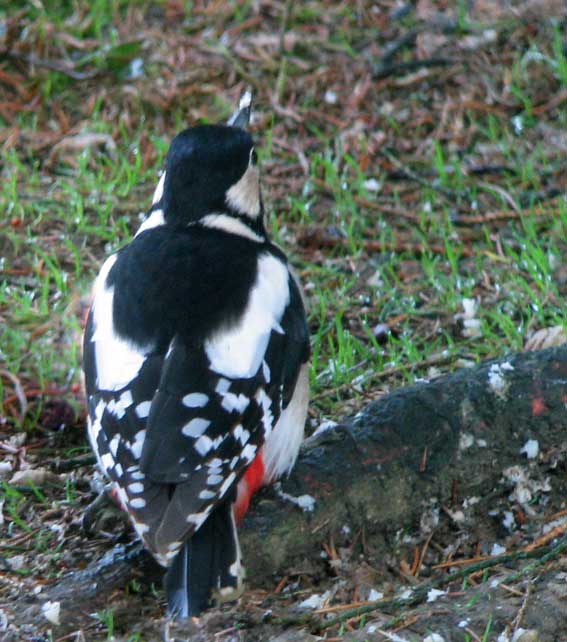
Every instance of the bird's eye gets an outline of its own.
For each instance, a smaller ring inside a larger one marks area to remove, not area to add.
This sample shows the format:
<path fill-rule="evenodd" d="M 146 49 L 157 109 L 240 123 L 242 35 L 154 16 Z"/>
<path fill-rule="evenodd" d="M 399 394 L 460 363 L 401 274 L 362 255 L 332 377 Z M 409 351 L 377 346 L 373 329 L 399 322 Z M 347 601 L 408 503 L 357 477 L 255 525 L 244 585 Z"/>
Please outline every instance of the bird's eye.
<path fill-rule="evenodd" d="M 252 165 L 256 165 L 258 161 L 258 158 L 256 150 L 254 148 L 251 150 L 250 157 L 250 161 Z"/>

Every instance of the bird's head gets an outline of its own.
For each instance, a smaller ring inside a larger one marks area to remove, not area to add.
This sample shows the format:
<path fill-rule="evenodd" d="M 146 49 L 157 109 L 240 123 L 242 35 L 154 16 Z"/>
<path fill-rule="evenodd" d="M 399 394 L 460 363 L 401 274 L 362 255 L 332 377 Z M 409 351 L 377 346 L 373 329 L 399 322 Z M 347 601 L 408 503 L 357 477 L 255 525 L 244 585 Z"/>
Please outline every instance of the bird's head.
<path fill-rule="evenodd" d="M 252 137 L 244 128 L 248 123 L 250 112 L 250 99 L 246 105 L 242 101 L 239 109 L 225 125 L 205 125 L 186 129 L 174 138 L 167 155 L 161 203 L 167 224 L 182 225 L 198 222 L 216 215 L 230 216 L 263 235 L 263 213 L 256 154 Z"/>

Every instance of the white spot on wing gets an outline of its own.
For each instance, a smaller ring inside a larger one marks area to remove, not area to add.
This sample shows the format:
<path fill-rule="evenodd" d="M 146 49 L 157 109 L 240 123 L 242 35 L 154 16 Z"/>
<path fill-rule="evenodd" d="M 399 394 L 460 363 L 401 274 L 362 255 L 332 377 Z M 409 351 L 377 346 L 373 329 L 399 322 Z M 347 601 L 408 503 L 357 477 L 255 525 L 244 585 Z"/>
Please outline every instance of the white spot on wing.
<path fill-rule="evenodd" d="M 191 393 L 183 396 L 182 403 L 187 407 L 194 408 L 199 407 L 203 407 L 207 404 L 208 400 L 208 395 L 201 393 Z"/>
<path fill-rule="evenodd" d="M 250 402 L 249 398 L 242 394 L 237 395 L 233 393 L 225 393 L 223 396 L 222 407 L 228 412 L 235 410 L 240 413 L 243 413 L 248 406 Z"/>
<path fill-rule="evenodd" d="M 150 410 L 152 401 L 143 401 L 137 405 L 135 410 L 136 414 L 140 419 L 144 419 L 148 417 Z"/>
<path fill-rule="evenodd" d="M 271 331 L 278 326 L 289 300 L 289 274 L 285 265 L 271 254 L 263 254 L 258 261 L 258 272 L 256 282 L 250 294 L 247 306 L 241 318 L 232 328 L 218 333 L 205 342 L 205 350 L 210 361 L 212 370 L 228 377 L 237 378 L 249 378 L 256 374 L 264 357 Z"/>
<path fill-rule="evenodd" d="M 134 440 L 130 445 L 130 449 L 133 455 L 136 459 L 140 459 L 145 438 L 146 434 L 146 429 L 137 432 L 134 438 Z"/>
<path fill-rule="evenodd" d="M 111 440 L 109 443 L 109 449 L 114 457 L 116 457 L 118 446 L 120 442 L 120 437 L 117 433 Z"/>
<path fill-rule="evenodd" d="M 194 446 L 195 450 L 202 456 L 206 455 L 210 451 L 213 446 L 212 440 L 206 435 L 202 435 L 195 443 Z"/>
<path fill-rule="evenodd" d="M 185 425 L 182 429 L 182 434 L 188 437 L 198 438 L 203 434 L 211 422 L 208 420 L 201 418 L 194 418 Z"/>
<path fill-rule="evenodd" d="M 146 505 L 146 500 L 142 498 L 135 498 L 130 501 L 130 506 L 133 508 L 137 509 L 144 508 Z"/>

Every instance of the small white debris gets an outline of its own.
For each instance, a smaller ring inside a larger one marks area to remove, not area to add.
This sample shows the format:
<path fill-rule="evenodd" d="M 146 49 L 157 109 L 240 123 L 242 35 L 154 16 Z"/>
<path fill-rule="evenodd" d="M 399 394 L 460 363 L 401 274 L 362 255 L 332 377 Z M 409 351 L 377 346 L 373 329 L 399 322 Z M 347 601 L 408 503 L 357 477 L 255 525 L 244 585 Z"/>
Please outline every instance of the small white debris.
<path fill-rule="evenodd" d="M 397 597 L 402 600 L 407 600 L 411 599 L 414 593 L 414 591 L 410 589 L 404 589 Z"/>
<path fill-rule="evenodd" d="M 327 591 L 321 595 L 322 594 L 314 594 L 300 603 L 297 608 L 306 609 L 317 609 L 322 608 L 325 603 L 329 598 L 331 594 L 331 591 Z"/>
<path fill-rule="evenodd" d="M 9 558 L 9 563 L 12 570 L 16 571 L 20 570 L 24 567 L 25 563 L 25 556 L 22 554 L 18 555 L 15 555 Z"/>
<path fill-rule="evenodd" d="M 476 299 L 464 298 L 461 302 L 463 311 L 455 314 L 454 317 L 455 321 L 462 321 L 463 327 L 462 333 L 464 337 L 475 338 L 482 336 L 481 325 L 481 320 L 476 317 L 479 305 L 479 303 Z"/>
<path fill-rule="evenodd" d="M 2 632 L 6 632 L 8 628 L 8 619 L 4 610 L 0 609 L 0 631 Z"/>
<path fill-rule="evenodd" d="M 501 364 L 493 364 L 490 368 L 488 375 L 488 380 L 489 386 L 496 396 L 504 400 L 506 399 L 506 394 L 510 384 L 505 379 L 503 371 L 508 370 L 513 370 L 513 368 L 508 362 Z"/>
<path fill-rule="evenodd" d="M 5 477 L 6 477 L 12 472 L 13 468 L 13 466 L 11 462 L 7 460 L 5 460 L 0 462 L 0 478 Z"/>
<path fill-rule="evenodd" d="M 428 591 L 427 598 L 427 602 L 434 602 L 440 597 L 446 594 L 446 592 L 438 589 L 433 588 Z"/>
<path fill-rule="evenodd" d="M 53 624 L 58 625 L 60 624 L 60 602 L 56 602 L 48 601 L 42 605 L 41 609 L 42 613 L 47 620 Z"/>
<path fill-rule="evenodd" d="M 324 101 L 328 104 L 334 105 L 338 102 L 338 98 L 337 93 L 331 90 L 327 90 L 324 95 Z"/>
<path fill-rule="evenodd" d="M 498 543 L 494 543 L 491 549 L 490 555 L 493 556 L 498 556 L 503 554 L 506 552 L 506 548 Z"/>
<path fill-rule="evenodd" d="M 333 429 L 338 425 L 336 421 L 330 420 L 323 420 L 319 425 L 312 435 L 314 437 Z"/>
<path fill-rule="evenodd" d="M 538 456 L 539 452 L 539 442 L 533 439 L 529 439 L 524 445 L 520 451 L 521 455 L 525 453 L 528 459 L 534 459 Z"/>
<path fill-rule="evenodd" d="M 511 121 L 512 125 L 516 134 L 516 135 L 520 135 L 523 131 L 524 126 L 524 122 L 522 117 L 521 115 L 517 115 L 513 117 L 512 116 Z"/>
<path fill-rule="evenodd" d="M 503 526 L 509 530 L 510 531 L 514 530 L 515 524 L 515 519 L 513 513 L 510 511 L 505 511 L 504 513 L 504 517 L 502 521 Z"/>
<path fill-rule="evenodd" d="M 459 622 L 458 625 L 459 628 L 463 628 L 467 627 L 470 622 L 470 620 L 468 619 L 464 619 Z"/>
<path fill-rule="evenodd" d="M 367 190 L 372 192 L 376 192 L 380 190 L 381 185 L 379 181 L 375 178 L 371 178 L 366 180 L 363 182 L 363 187 Z"/>
<path fill-rule="evenodd" d="M 367 599 L 369 601 L 377 601 L 383 599 L 384 596 L 383 592 L 377 591 L 377 590 L 373 588 L 369 591 Z"/>
<path fill-rule="evenodd" d="M 432 633 L 423 639 L 423 642 L 445 642 L 445 640 L 440 634 L 436 633 Z"/>
<path fill-rule="evenodd" d="M 459 451 L 463 451 L 471 448 L 474 444 L 474 436 L 469 433 L 461 433 L 459 441 Z"/>
<path fill-rule="evenodd" d="M 28 468 L 16 472 L 10 480 L 9 484 L 24 486 L 32 485 L 41 486 L 48 482 L 57 483 L 61 481 L 59 476 L 44 468 Z"/>
<path fill-rule="evenodd" d="M 281 488 L 281 484 L 276 484 L 274 487 L 276 491 L 280 498 L 293 504 L 299 507 L 305 512 L 314 512 L 316 502 L 315 498 L 307 494 L 296 497 L 284 492 Z"/>

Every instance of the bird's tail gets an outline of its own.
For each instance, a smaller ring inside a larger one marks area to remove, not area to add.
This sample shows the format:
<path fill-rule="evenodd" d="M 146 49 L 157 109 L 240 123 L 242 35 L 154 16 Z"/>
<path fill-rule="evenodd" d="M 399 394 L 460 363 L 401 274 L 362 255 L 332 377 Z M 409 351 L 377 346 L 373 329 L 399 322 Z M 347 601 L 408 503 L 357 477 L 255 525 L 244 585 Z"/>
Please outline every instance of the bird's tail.
<path fill-rule="evenodd" d="M 209 517 L 185 544 L 174 559 L 165 576 L 164 582 L 170 616 L 177 618 L 184 618 L 198 615 L 215 602 L 219 603 L 235 599 L 243 592 L 243 569 L 241 565 L 239 542 L 231 502 L 226 500 L 214 510 Z"/>

